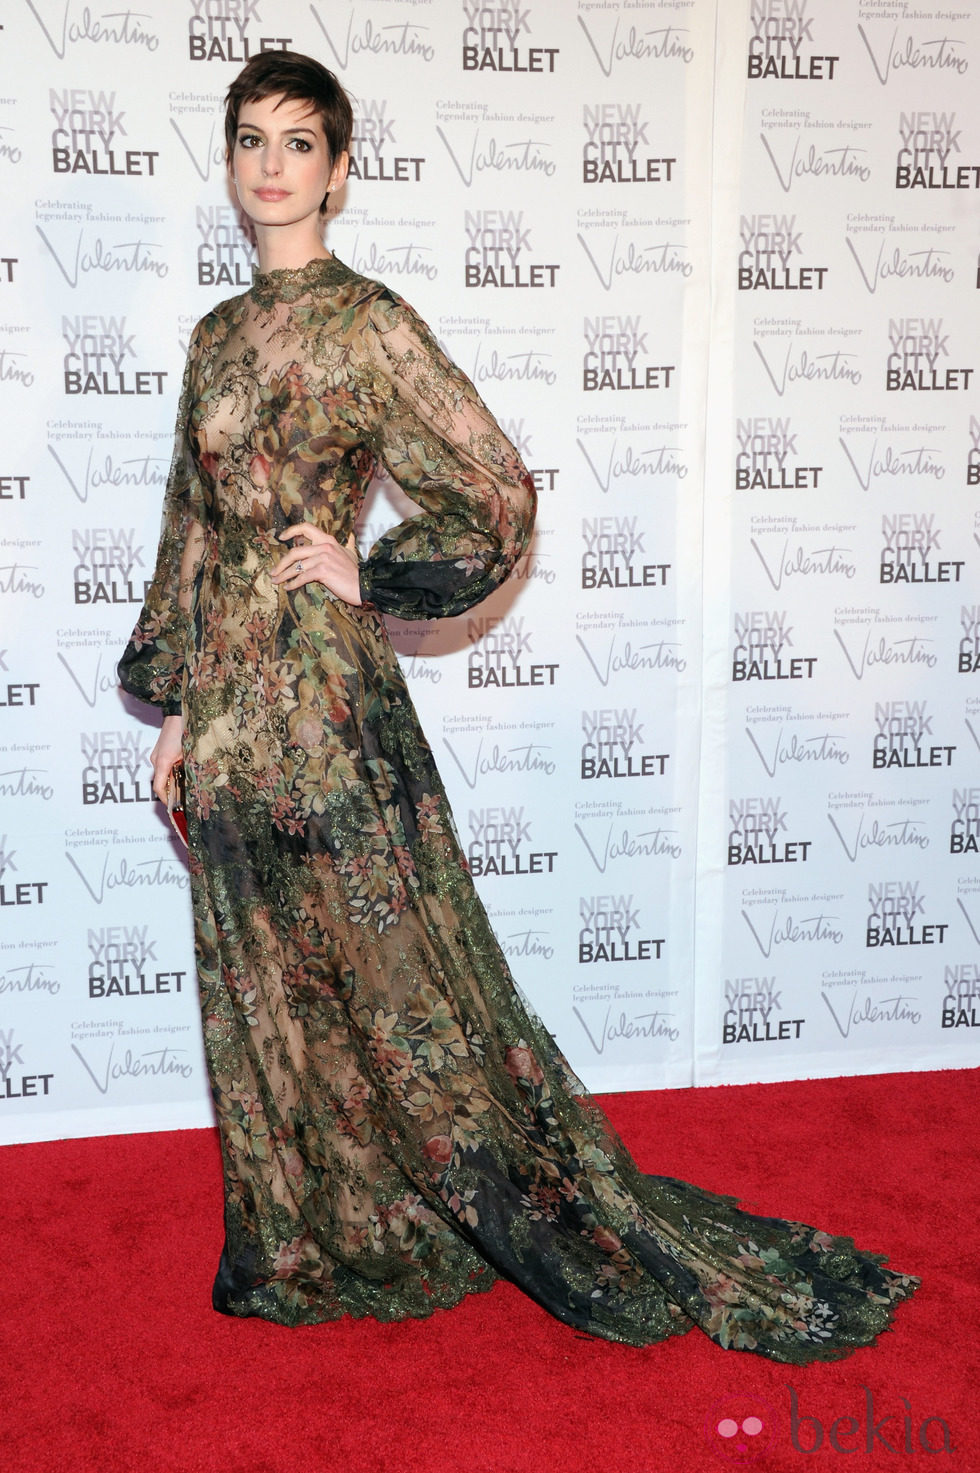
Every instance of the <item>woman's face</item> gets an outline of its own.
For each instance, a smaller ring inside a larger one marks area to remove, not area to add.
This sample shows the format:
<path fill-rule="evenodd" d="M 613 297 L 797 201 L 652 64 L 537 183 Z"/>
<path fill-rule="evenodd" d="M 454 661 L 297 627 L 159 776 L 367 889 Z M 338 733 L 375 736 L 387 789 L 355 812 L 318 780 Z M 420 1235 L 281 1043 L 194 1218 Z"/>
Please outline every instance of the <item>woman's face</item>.
<path fill-rule="evenodd" d="M 342 185 L 347 171 L 347 153 L 335 161 L 330 160 L 321 117 L 306 101 L 286 100 L 279 95 L 242 105 L 229 170 L 243 210 L 257 226 L 282 227 L 308 222 L 319 227 L 321 205 L 325 195 Z"/>

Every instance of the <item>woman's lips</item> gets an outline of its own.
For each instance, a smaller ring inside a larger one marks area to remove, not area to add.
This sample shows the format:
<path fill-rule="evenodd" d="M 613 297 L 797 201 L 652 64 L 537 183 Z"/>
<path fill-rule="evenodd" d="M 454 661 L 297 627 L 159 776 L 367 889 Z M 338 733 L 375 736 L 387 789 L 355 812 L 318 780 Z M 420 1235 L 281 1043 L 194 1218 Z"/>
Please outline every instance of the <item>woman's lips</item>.
<path fill-rule="evenodd" d="M 288 197 L 288 191 L 270 187 L 260 189 L 255 191 L 257 197 L 267 202 L 275 202 Z"/>

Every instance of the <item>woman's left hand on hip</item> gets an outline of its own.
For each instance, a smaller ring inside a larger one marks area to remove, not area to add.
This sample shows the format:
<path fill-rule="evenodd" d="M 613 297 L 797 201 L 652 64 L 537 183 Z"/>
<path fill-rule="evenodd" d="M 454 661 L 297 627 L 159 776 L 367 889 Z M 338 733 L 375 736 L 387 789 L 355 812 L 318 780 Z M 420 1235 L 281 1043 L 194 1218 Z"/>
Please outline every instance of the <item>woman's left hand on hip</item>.
<path fill-rule="evenodd" d="M 358 562 L 353 536 L 346 545 L 313 524 L 304 522 L 290 527 L 280 534 L 280 540 L 304 539 L 300 544 L 292 547 L 272 570 L 270 576 L 273 582 L 293 591 L 313 581 L 320 582 L 337 597 L 354 606 L 361 605 Z"/>

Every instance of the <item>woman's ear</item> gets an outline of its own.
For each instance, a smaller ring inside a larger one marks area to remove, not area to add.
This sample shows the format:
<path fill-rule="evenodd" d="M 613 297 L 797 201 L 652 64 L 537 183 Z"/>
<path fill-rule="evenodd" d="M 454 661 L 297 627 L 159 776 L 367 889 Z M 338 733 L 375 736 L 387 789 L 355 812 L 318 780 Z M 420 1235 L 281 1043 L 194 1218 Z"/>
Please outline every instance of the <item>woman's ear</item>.
<path fill-rule="evenodd" d="M 334 162 L 328 182 L 327 192 L 332 193 L 341 188 L 347 178 L 349 165 L 349 153 L 345 150 L 339 154 Z"/>

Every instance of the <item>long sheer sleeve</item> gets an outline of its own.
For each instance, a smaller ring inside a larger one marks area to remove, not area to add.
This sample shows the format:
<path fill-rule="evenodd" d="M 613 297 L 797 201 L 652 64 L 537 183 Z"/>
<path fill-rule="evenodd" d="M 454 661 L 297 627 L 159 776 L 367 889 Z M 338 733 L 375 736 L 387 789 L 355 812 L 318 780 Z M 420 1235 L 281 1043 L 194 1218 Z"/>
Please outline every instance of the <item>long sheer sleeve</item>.
<path fill-rule="evenodd" d="M 369 330 L 365 335 L 378 411 L 369 431 L 369 443 L 396 483 L 424 510 L 391 529 L 374 544 L 361 568 L 361 596 L 384 612 L 408 619 L 456 615 L 480 601 L 505 579 L 528 544 L 536 507 L 534 482 L 466 375 L 446 357 L 427 327 L 398 295 L 386 291 L 371 305 Z"/>
<path fill-rule="evenodd" d="M 162 707 L 165 715 L 180 713 L 185 654 L 196 601 L 196 585 L 205 543 L 203 492 L 189 441 L 198 343 L 196 331 L 189 347 L 178 411 L 174 453 L 165 496 L 161 535 L 153 580 L 133 634 L 118 666 L 119 682 L 128 693 Z"/>

